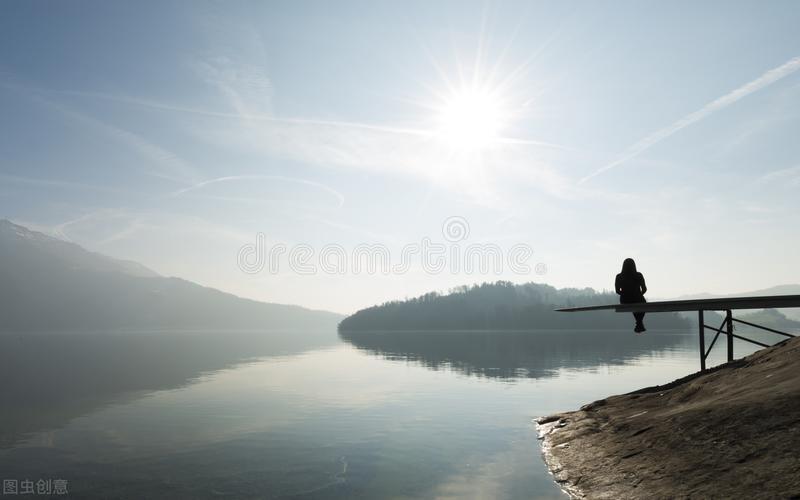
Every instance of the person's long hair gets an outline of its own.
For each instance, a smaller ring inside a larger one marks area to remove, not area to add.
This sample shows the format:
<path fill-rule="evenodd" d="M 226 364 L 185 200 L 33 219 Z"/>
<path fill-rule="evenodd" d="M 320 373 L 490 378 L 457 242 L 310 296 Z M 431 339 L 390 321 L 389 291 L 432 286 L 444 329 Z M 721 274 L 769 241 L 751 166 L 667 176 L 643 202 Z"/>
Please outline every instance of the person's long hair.
<path fill-rule="evenodd" d="M 626 258 L 623 262 L 621 274 L 626 275 L 631 275 L 636 274 L 637 271 L 635 261 L 631 258 Z"/>

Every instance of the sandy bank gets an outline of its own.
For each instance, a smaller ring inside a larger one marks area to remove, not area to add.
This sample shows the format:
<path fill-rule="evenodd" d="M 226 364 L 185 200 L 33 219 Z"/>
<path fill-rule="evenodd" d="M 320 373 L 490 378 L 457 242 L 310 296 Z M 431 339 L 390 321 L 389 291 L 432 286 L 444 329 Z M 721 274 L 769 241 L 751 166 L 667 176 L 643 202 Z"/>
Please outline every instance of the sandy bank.
<path fill-rule="evenodd" d="M 545 459 L 558 482 L 576 498 L 800 498 L 800 337 L 704 373 L 692 375 L 663 386 L 650 388 L 593 402 L 576 411 L 546 417 L 539 420 Z"/>

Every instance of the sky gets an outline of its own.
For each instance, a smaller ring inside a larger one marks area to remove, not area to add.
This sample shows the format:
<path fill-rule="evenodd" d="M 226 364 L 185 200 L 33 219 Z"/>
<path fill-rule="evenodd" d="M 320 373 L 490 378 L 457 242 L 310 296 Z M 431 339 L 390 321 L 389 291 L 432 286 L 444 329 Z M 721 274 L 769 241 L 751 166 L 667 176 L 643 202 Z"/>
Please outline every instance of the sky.
<path fill-rule="evenodd" d="M 517 2 L 427 1 L 379 2 L 92 2 L 8 1 L 0 3 L 0 216 L 104 254 L 139 262 L 164 275 L 177 276 L 249 298 L 347 313 L 374 304 L 486 281 L 540 282 L 559 287 L 610 289 L 624 257 L 633 257 L 648 281 L 649 296 L 664 298 L 700 292 L 733 293 L 800 282 L 798 216 L 800 209 L 800 5 L 796 2 Z M 503 265 L 467 268 L 467 247 L 485 252 L 499 249 Z M 370 269 L 356 251 L 379 248 L 392 267 Z M 421 262 L 428 245 L 443 249 L 444 269 Z"/>

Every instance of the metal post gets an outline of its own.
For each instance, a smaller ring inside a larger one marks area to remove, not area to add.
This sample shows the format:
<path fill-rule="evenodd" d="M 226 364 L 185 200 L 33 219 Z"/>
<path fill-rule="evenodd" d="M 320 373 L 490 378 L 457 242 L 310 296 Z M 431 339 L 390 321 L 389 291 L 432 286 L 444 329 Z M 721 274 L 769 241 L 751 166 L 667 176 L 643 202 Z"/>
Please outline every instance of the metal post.
<path fill-rule="evenodd" d="M 728 362 L 733 361 L 734 354 L 733 353 L 733 327 L 732 314 L 729 308 L 726 312 L 726 318 L 727 340 L 727 357 Z"/>
<path fill-rule="evenodd" d="M 699 334 L 699 338 L 700 360 L 701 371 L 705 371 L 706 367 L 705 338 L 704 335 L 705 328 L 704 321 L 704 313 L 703 309 L 698 311 Z"/>

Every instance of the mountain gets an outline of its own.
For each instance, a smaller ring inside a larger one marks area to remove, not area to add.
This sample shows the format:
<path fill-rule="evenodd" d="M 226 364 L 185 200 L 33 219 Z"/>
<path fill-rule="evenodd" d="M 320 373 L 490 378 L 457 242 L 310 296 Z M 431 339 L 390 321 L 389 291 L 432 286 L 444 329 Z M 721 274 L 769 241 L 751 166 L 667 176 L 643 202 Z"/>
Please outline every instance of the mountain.
<path fill-rule="evenodd" d="M 683 295 L 670 300 L 698 299 L 707 298 L 738 297 L 745 296 L 743 297 L 774 295 L 793 295 L 800 294 L 800 284 L 785 284 L 771 287 L 768 288 L 745 292 L 729 294 L 717 294 L 703 293 Z"/>
<path fill-rule="evenodd" d="M 800 295 L 800 284 L 786 284 L 774 286 L 769 288 L 745 292 L 730 294 L 718 294 L 700 293 L 680 296 L 673 300 L 696 299 L 718 298 L 735 297 L 747 297 L 777 295 Z M 800 308 L 791 308 L 789 309 L 779 309 L 776 310 L 791 321 L 800 321 Z"/>
<path fill-rule="evenodd" d="M 404 301 L 394 301 L 361 310 L 343 320 L 339 325 L 340 332 L 356 331 L 487 330 L 576 329 L 612 329 L 625 328 L 632 329 L 633 319 L 630 314 L 619 314 L 613 311 L 599 311 L 587 314 L 555 312 L 554 308 L 563 307 L 618 303 L 618 298 L 615 294 L 597 292 L 591 288 L 581 289 L 557 289 L 549 285 L 532 283 L 516 285 L 509 282 L 500 281 L 467 287 L 461 287 L 446 295 L 431 293 Z M 688 330 L 690 322 L 674 313 L 662 313 L 646 318 L 648 328 L 677 329 Z"/>
<path fill-rule="evenodd" d="M 740 319 L 754 323 L 766 327 L 788 332 L 796 331 L 800 331 L 800 322 L 790 318 L 776 309 L 763 309 L 740 315 Z M 786 309 L 781 310 L 786 312 Z"/>
<path fill-rule="evenodd" d="M 75 244 L 50 237 L 5 220 L 0 220 L 0 331 L 28 331 L 148 329 L 310 329 L 333 328 L 342 316 L 331 312 L 310 310 L 298 306 L 264 303 L 242 298 L 178 278 L 161 276 L 138 263 L 115 259 L 88 251 Z"/>

